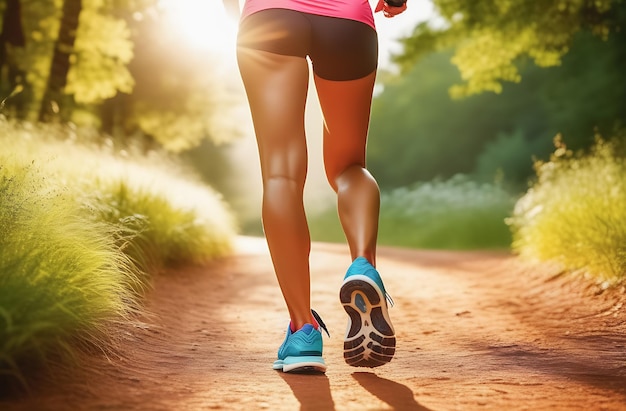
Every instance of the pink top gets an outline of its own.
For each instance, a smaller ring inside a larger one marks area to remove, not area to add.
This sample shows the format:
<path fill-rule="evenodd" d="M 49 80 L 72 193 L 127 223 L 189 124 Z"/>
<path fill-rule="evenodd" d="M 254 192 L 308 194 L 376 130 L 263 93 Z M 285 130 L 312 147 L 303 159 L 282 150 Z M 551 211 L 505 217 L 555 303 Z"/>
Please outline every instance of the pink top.
<path fill-rule="evenodd" d="M 261 10 L 276 8 L 288 9 L 313 14 L 325 16 L 349 19 L 365 23 L 375 29 L 373 14 L 370 6 L 368 0 L 246 0 L 242 12 L 241 19 Z"/>

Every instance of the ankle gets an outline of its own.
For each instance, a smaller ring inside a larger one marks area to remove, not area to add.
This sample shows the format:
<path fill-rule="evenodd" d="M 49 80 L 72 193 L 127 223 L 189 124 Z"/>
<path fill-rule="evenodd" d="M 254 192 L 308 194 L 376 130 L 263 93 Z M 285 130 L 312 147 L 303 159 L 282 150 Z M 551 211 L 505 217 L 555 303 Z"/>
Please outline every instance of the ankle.
<path fill-rule="evenodd" d="M 294 321 L 293 318 L 290 322 L 289 326 L 292 333 L 297 331 L 301 329 L 305 324 L 310 324 L 317 330 L 320 326 L 316 319 L 311 314 L 309 321 L 302 322 Z"/>

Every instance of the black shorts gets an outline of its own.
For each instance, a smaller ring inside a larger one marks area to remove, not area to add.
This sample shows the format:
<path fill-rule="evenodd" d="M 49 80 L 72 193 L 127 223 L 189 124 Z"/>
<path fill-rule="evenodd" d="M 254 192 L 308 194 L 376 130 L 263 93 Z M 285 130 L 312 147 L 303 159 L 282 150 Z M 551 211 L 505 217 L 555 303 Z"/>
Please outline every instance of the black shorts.
<path fill-rule="evenodd" d="M 358 79 L 366 76 L 376 70 L 378 57 L 378 41 L 376 31 L 367 24 L 353 20 L 310 14 L 287 9 L 267 9 L 255 13 L 245 18 L 240 26 L 237 42 L 238 48 L 250 48 L 285 55 L 303 57 L 309 56 L 315 75 L 328 80 L 342 81 Z"/>

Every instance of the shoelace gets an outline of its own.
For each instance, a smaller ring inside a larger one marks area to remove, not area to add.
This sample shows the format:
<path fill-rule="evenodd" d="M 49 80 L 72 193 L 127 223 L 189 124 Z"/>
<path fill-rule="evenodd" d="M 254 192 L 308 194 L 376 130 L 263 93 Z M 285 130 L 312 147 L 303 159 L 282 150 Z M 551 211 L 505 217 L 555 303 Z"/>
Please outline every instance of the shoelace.
<path fill-rule="evenodd" d="M 394 306 L 394 302 L 390 295 L 389 294 L 385 292 L 385 297 L 390 306 L 392 307 Z"/>
<path fill-rule="evenodd" d="M 329 338 L 330 338 L 330 335 L 328 330 L 325 324 L 319 315 L 315 310 L 311 309 L 312 314 L 315 319 L 321 328 L 325 331 Z"/>

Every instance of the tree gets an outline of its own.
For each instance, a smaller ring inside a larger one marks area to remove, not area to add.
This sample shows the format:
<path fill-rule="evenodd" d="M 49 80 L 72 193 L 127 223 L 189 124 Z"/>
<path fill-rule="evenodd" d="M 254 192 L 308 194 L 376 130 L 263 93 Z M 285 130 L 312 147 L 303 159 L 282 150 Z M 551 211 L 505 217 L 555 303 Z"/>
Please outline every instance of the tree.
<path fill-rule="evenodd" d="M 10 47 L 25 47 L 25 38 L 22 23 L 21 8 L 19 0 L 8 0 L 4 9 L 0 34 L 0 68 L 9 65 L 9 71 L 12 71 L 14 68 L 8 60 L 8 56 Z M 11 77 L 9 80 L 13 80 Z"/>
<path fill-rule="evenodd" d="M 135 12 L 139 13 L 152 5 L 156 0 L 143 0 L 139 2 L 130 0 L 83 0 L 84 6 L 81 15 L 81 23 L 78 29 L 72 65 L 68 75 L 67 93 L 72 95 L 78 104 L 87 105 L 99 105 L 105 100 L 113 97 L 118 93 L 128 93 L 132 92 L 135 82 L 128 67 L 135 55 L 135 47 L 129 22 Z"/>
<path fill-rule="evenodd" d="M 501 93 L 503 82 L 517 82 L 521 80 L 519 62 L 524 58 L 531 58 L 536 65 L 543 67 L 560 65 L 563 57 L 569 50 L 576 34 L 582 31 L 589 31 L 604 39 L 615 33 L 626 30 L 626 3 L 622 0 L 546 0 L 540 1 L 518 0 L 432 0 L 441 19 L 436 27 L 428 23 L 419 24 L 410 36 L 402 40 L 404 52 L 396 57 L 396 61 L 405 67 L 411 67 L 416 60 L 431 51 L 453 47 L 455 51 L 452 61 L 460 71 L 463 83 L 452 86 L 450 92 L 453 97 L 462 97 L 486 91 Z"/>
<path fill-rule="evenodd" d="M 48 110 L 63 102 L 62 120 L 77 121 L 76 113 L 91 113 L 100 104 L 120 91 L 128 92 L 132 91 L 133 81 L 127 67 L 133 56 L 133 47 L 130 30 L 125 17 L 140 13 L 153 4 L 157 0 L 92 0 L 70 1 L 48 0 L 20 0 L 26 47 L 13 49 L 14 62 L 24 74 L 24 90 L 20 95 L 26 106 L 23 114 L 17 117 L 29 120 L 38 120 L 43 109 Z M 80 122 L 85 119 L 97 125 L 97 116 L 86 117 L 81 114 Z M 5 15 L 0 1 L 0 15 Z M 43 103 L 45 93 L 47 102 Z M 66 36 L 64 41 L 59 35 Z M 49 112 L 42 117 L 50 116 Z"/>
<path fill-rule="evenodd" d="M 19 0 L 8 0 L 5 5 L 2 18 L 2 25 L 0 29 L 0 86 L 0 92 L 2 92 L 3 98 L 0 109 L 2 109 L 7 98 L 13 96 L 21 91 L 24 73 L 17 65 L 12 49 L 17 47 L 23 48 L 26 44 L 22 22 L 21 5 Z"/>
<path fill-rule="evenodd" d="M 626 125 L 626 78 L 623 71 L 626 66 L 626 32 L 617 33 L 605 41 L 589 33 L 580 32 L 559 67 L 541 68 L 528 61 L 519 61 L 520 74 L 525 78 L 520 84 L 505 83 L 501 94 L 483 93 L 460 99 L 450 99 L 448 92 L 450 86 L 461 81 L 458 71 L 450 62 L 451 51 L 436 52 L 422 57 L 411 69 L 387 82 L 382 92 L 374 98 L 368 148 L 368 163 L 383 189 L 401 186 L 438 177 L 446 178 L 458 173 L 470 173 L 485 179 L 502 178 L 517 189 L 526 187 L 527 179 L 533 175 L 532 158 L 548 159 L 554 148 L 553 139 L 559 132 L 569 148 L 576 151 L 593 145 L 595 132 L 608 136 L 613 136 L 615 127 Z"/>
<path fill-rule="evenodd" d="M 198 51 L 186 44 L 186 39 L 169 28 L 164 10 L 156 9 L 156 12 L 132 22 L 133 41 L 136 49 L 128 68 L 134 80 L 134 86 L 131 93 L 119 95 L 115 98 L 115 104 L 106 104 L 107 118 L 121 122 L 122 134 L 147 135 L 155 142 L 173 152 L 181 152 L 197 146 L 206 138 L 217 144 L 227 141 L 238 135 L 238 125 L 228 111 L 232 107 L 242 102 L 243 97 L 232 80 L 239 80 L 223 57 L 210 51 Z M 112 120 L 105 125 L 112 128 Z"/>
<path fill-rule="evenodd" d="M 39 113 L 39 121 L 46 121 L 50 119 L 59 112 L 59 105 L 63 99 L 64 89 L 67 83 L 67 78 L 70 68 L 70 57 L 74 50 L 74 46 L 82 5 L 82 0 L 64 0 L 63 5 L 59 31 L 54 50 L 47 83 Z"/>
<path fill-rule="evenodd" d="M 21 119 L 47 121 L 52 118 L 97 127 L 122 139 L 138 136 L 152 144 L 156 143 L 176 152 L 199 145 L 201 140 L 225 141 L 237 134 L 237 126 L 223 110 L 235 105 L 241 97 L 236 85 L 225 80 L 236 77 L 224 72 L 219 56 L 187 48 L 186 40 L 165 25 L 164 11 L 157 0 L 0 0 L 0 21 L 11 22 L 0 27 L 0 47 L 14 29 L 16 22 L 22 22 L 26 46 L 11 49 L 16 70 L 21 70 L 25 90 L 19 95 L 26 108 L 17 116 Z M 5 96 L 11 93 L 2 76 L 0 91 Z M 16 18 L 16 5 L 21 7 L 21 18 Z"/>

